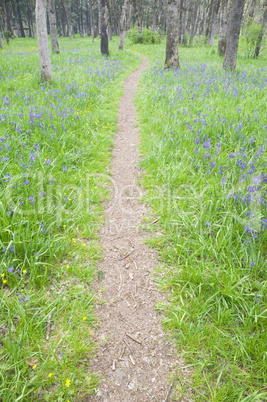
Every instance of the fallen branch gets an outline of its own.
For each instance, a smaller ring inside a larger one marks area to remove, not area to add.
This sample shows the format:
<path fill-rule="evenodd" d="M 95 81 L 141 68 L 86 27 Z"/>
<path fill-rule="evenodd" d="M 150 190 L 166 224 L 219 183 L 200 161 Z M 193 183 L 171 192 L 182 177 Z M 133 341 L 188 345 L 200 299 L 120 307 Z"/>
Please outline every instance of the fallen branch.
<path fill-rule="evenodd" d="M 134 252 L 134 249 L 133 249 L 124 256 L 118 259 L 118 261 L 124 260 L 125 259 L 129 256 Z"/>
<path fill-rule="evenodd" d="M 164 402 L 168 402 L 169 398 L 170 395 L 174 384 L 174 380 L 173 380 L 170 386 L 166 397 L 164 401 Z"/>
<path fill-rule="evenodd" d="M 142 345 L 142 342 L 136 339 L 129 334 L 127 333 L 125 333 L 126 335 L 127 336 L 135 342 L 141 345 Z"/>

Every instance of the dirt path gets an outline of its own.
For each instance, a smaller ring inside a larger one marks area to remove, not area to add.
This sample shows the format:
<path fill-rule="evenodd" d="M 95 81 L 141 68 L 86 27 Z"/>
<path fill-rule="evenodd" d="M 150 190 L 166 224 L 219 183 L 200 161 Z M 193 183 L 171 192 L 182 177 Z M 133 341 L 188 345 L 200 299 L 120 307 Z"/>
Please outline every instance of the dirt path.
<path fill-rule="evenodd" d="M 99 270 L 101 277 L 103 271 L 103 279 L 95 284 L 95 292 L 101 301 L 105 300 L 106 304 L 98 304 L 96 310 L 100 324 L 95 333 L 95 338 L 98 345 L 97 353 L 91 365 L 92 370 L 99 373 L 103 380 L 97 395 L 91 400 L 131 402 L 135 401 L 164 401 L 170 387 L 170 375 L 173 366 L 182 364 L 172 354 L 171 347 L 161 326 L 159 317 L 155 310 L 155 304 L 159 301 L 164 299 L 164 295 L 157 291 L 154 284 L 149 278 L 149 272 L 155 268 L 158 263 L 156 251 L 145 246 L 144 241 L 148 234 L 139 228 L 142 223 L 142 219 L 148 212 L 148 208 L 137 200 L 142 193 L 142 189 L 137 186 L 136 182 L 139 175 L 137 145 L 139 141 L 138 131 L 135 120 L 136 111 L 133 103 L 140 75 L 148 65 L 147 59 L 143 58 L 142 63 L 137 71 L 132 74 L 124 83 L 124 93 L 119 110 L 118 133 L 113 151 L 111 183 L 113 188 L 113 195 L 111 200 L 106 206 L 105 210 L 107 221 L 101 232 L 101 241 L 104 251 L 104 260 L 100 263 Z"/>

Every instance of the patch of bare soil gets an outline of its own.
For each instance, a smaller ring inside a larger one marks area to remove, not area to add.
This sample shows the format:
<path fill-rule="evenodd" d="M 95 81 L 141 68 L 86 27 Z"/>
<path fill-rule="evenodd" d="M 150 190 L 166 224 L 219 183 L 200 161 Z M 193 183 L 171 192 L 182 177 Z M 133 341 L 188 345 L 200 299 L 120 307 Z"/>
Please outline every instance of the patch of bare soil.
<path fill-rule="evenodd" d="M 143 241 L 148 234 L 140 228 L 143 217 L 149 213 L 147 206 L 139 202 L 139 198 L 142 194 L 142 188 L 136 185 L 140 171 L 138 165 L 139 158 L 137 146 L 139 141 L 138 130 L 135 119 L 136 115 L 135 107 L 133 102 L 140 76 L 148 64 L 148 60 L 142 57 L 142 63 L 137 71 L 132 74 L 124 83 L 124 93 L 119 110 L 118 133 L 113 151 L 111 183 L 112 183 L 113 195 L 105 210 L 107 221 L 101 232 L 101 241 L 104 251 L 104 258 L 100 264 L 99 271 L 104 273 L 102 281 L 96 281 L 94 289 L 99 301 L 96 311 L 100 324 L 95 333 L 95 340 L 98 346 L 97 352 L 91 364 L 91 370 L 98 373 L 102 380 L 97 395 L 90 400 L 111 402 L 120 401 L 126 402 L 143 401 L 161 401 L 173 400 L 188 401 L 185 397 L 177 399 L 170 396 L 171 379 L 174 368 L 183 364 L 182 360 L 174 354 L 169 340 L 161 325 L 161 317 L 155 310 L 155 306 L 159 301 L 166 300 L 166 296 L 158 291 L 149 274 L 158 264 L 157 254 L 156 250 L 148 248 Z"/>

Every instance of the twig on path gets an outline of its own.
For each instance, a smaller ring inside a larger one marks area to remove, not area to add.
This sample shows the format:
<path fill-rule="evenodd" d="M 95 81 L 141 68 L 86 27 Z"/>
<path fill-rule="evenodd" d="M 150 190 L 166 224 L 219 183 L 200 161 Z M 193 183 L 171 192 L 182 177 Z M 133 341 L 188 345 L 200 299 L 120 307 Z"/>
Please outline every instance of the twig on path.
<path fill-rule="evenodd" d="M 132 328 L 123 318 L 119 317 L 119 320 L 126 324 L 131 330 Z"/>
<path fill-rule="evenodd" d="M 124 360 L 122 359 L 125 351 L 125 346 L 123 346 L 119 359 L 120 360 Z"/>
<path fill-rule="evenodd" d="M 132 248 L 134 249 L 135 247 L 132 242 L 130 238 L 126 239 L 128 240 Z"/>
<path fill-rule="evenodd" d="M 135 366 L 135 362 L 131 354 L 129 354 L 130 359 L 133 365 Z"/>
<path fill-rule="evenodd" d="M 50 333 L 51 327 L 51 323 L 52 313 L 50 313 L 48 317 L 47 327 L 46 332 L 46 340 L 49 340 Z"/>
<path fill-rule="evenodd" d="M 158 217 L 158 218 L 151 222 L 150 224 L 154 224 L 162 218 L 160 217 Z"/>
<path fill-rule="evenodd" d="M 120 283 L 118 291 L 120 292 L 122 285 L 122 281 L 123 283 L 121 272 L 120 274 Z"/>
<path fill-rule="evenodd" d="M 125 259 L 129 256 L 134 252 L 134 249 L 133 249 L 124 256 L 118 259 L 118 261 L 124 260 Z"/>
<path fill-rule="evenodd" d="M 115 371 L 116 369 L 116 364 L 117 360 L 115 359 L 114 358 L 112 366 L 112 370 Z"/>
<path fill-rule="evenodd" d="M 164 401 L 164 402 L 168 402 L 170 394 L 172 390 L 174 384 L 174 380 L 173 380 L 169 388 L 168 392 Z"/>
<path fill-rule="evenodd" d="M 138 270 L 137 264 L 136 264 L 135 260 L 133 261 L 135 266 L 136 270 Z"/>
<path fill-rule="evenodd" d="M 127 342 L 127 341 L 123 339 L 123 341 L 129 349 L 130 353 L 132 352 L 131 348 Z"/>
<path fill-rule="evenodd" d="M 141 345 L 142 345 L 142 342 L 136 339 L 129 334 L 127 333 L 125 333 L 126 335 L 127 336 L 135 342 Z"/>

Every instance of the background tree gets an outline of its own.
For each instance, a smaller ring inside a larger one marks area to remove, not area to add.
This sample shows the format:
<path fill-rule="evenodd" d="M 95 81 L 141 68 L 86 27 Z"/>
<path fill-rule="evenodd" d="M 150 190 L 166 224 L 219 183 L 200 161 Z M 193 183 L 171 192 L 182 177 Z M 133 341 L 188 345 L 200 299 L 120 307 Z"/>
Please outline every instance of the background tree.
<path fill-rule="evenodd" d="M 124 46 L 124 41 L 126 30 L 126 14 L 128 2 L 128 0 L 124 0 L 124 4 L 122 6 L 120 21 L 120 38 L 119 49 L 122 50 L 123 50 Z"/>
<path fill-rule="evenodd" d="M 59 47 L 57 32 L 56 12 L 55 9 L 55 0 L 48 0 L 48 10 L 50 29 L 50 34 L 52 49 L 55 53 L 59 53 L 60 52 Z"/>
<path fill-rule="evenodd" d="M 219 30 L 218 49 L 218 53 L 221 57 L 225 54 L 226 46 L 227 24 L 227 20 L 228 4 L 228 0 L 221 0 L 220 11 L 220 17 Z"/>
<path fill-rule="evenodd" d="M 108 11 L 107 0 L 101 0 L 101 53 L 104 55 L 109 56 L 108 39 L 108 34 L 107 30 L 108 22 Z"/>
<path fill-rule="evenodd" d="M 47 28 L 46 20 L 47 6 L 47 0 L 36 0 L 36 11 L 35 9 L 36 21 L 37 35 L 39 54 L 41 72 L 41 76 L 44 81 L 53 81 L 52 72 L 52 68 L 51 63 L 48 43 Z"/>
<path fill-rule="evenodd" d="M 227 32 L 226 43 L 226 48 L 223 65 L 223 68 L 233 70 L 236 68 L 236 62 L 238 47 L 241 24 L 245 0 L 231 0 L 229 12 Z"/>
<path fill-rule="evenodd" d="M 179 11 L 179 7 L 178 0 L 168 0 L 167 13 L 167 22 L 166 45 L 166 50 L 165 67 L 169 68 L 173 67 L 180 68 L 179 62 L 178 49 L 178 33 Z"/>
<path fill-rule="evenodd" d="M 261 21 L 261 25 L 260 32 L 258 36 L 255 49 L 254 56 L 256 58 L 259 56 L 262 40 L 267 23 L 267 0 L 263 0 L 262 5 Z"/>

